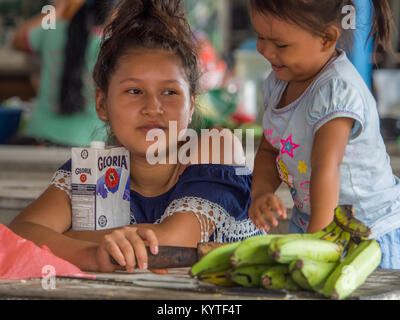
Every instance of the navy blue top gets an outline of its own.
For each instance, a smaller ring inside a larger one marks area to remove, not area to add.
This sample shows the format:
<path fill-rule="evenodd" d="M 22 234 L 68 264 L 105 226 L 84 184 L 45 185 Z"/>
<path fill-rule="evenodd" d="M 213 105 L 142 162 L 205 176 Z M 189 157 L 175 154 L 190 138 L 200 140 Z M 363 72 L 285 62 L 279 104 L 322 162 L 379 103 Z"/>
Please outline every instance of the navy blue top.
<path fill-rule="evenodd" d="M 194 212 L 198 218 L 200 223 L 206 217 L 215 224 L 215 233 L 206 240 L 215 241 L 237 241 L 253 235 L 263 233 L 257 230 L 249 218 L 247 213 L 251 202 L 251 189 L 252 175 L 236 175 L 236 169 L 241 167 L 211 164 L 198 164 L 186 167 L 173 187 L 163 194 L 153 197 L 146 197 L 133 190 L 130 191 L 131 224 L 140 223 L 159 223 L 169 216 L 176 212 Z M 58 169 L 67 172 L 71 172 L 71 159 Z"/>

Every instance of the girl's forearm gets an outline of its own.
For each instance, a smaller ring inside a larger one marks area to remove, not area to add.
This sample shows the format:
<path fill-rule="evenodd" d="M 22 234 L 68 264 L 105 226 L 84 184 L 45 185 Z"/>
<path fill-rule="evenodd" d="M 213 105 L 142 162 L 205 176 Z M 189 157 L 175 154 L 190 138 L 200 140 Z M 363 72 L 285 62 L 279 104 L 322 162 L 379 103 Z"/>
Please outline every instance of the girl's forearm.
<path fill-rule="evenodd" d="M 334 210 L 337 206 L 339 197 L 340 169 L 338 165 L 328 165 L 313 168 L 310 188 L 311 208 L 311 216 L 307 232 L 312 233 L 320 230 L 327 226 L 333 219 L 334 214 Z"/>
<path fill-rule="evenodd" d="M 15 233 L 24 238 L 30 240 L 40 247 L 45 245 L 57 256 L 72 263 L 82 270 L 87 271 L 97 271 L 98 267 L 97 268 L 96 258 L 97 244 L 92 242 L 75 239 L 65 236 L 41 225 L 29 222 L 22 222 L 18 223 L 10 224 L 10 229 Z"/>
<path fill-rule="evenodd" d="M 200 238 L 200 229 L 197 231 L 197 226 L 198 222 L 197 218 L 186 213 L 181 214 L 178 213 L 166 219 L 163 223 L 157 224 L 151 224 L 147 223 L 141 224 L 134 224 L 125 227 L 131 227 L 139 229 L 151 229 L 156 235 L 159 245 L 172 246 L 183 246 L 192 247 L 196 245 L 196 233 L 198 232 L 198 238 Z M 104 236 L 121 228 L 117 228 L 113 229 L 88 231 L 75 231 L 71 230 L 64 233 L 65 236 L 85 241 L 89 241 L 99 243 L 101 242 Z M 182 236 L 178 230 L 184 230 L 193 230 L 185 236 Z M 185 221 L 181 220 L 185 218 Z M 146 239 L 144 243 L 147 243 Z"/>

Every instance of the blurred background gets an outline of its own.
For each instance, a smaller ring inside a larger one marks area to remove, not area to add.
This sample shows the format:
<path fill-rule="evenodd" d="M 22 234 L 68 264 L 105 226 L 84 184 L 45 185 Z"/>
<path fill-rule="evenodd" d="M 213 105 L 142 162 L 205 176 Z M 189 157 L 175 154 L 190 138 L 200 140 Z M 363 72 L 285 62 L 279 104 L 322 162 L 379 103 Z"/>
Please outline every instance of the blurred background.
<path fill-rule="evenodd" d="M 56 50 L 49 51 L 48 57 L 53 65 L 47 65 L 40 53 L 40 32 L 28 32 L 25 40 L 21 34 L 21 26 L 41 13 L 43 6 L 50 4 L 57 6 L 62 2 L 67 5 L 63 18 L 67 21 L 77 20 L 78 11 L 83 22 L 83 13 L 79 11 L 83 4 L 87 6 L 85 23 L 90 31 L 83 43 L 89 48 L 95 48 L 101 37 L 99 26 L 91 15 L 99 3 L 103 3 L 110 11 L 116 0 L 0 0 L 0 223 L 7 223 L 11 216 L 39 195 L 57 168 L 69 157 L 70 147 L 89 144 L 90 140 L 105 140 L 105 129 L 95 118 L 92 97 L 90 73 L 83 77 L 84 82 L 79 85 L 86 89 L 86 109 L 74 111 L 73 107 L 53 106 L 51 99 L 60 88 L 52 87 L 43 92 L 41 82 L 46 81 L 49 67 L 60 79 L 65 61 L 60 61 Z M 261 90 L 262 83 L 271 70 L 267 62 L 256 50 L 256 38 L 252 28 L 246 0 L 185 0 L 188 18 L 199 42 L 201 63 L 204 73 L 201 80 L 202 92 L 198 97 L 198 120 L 194 125 L 196 129 L 218 127 L 255 129 L 256 147 L 262 135 L 261 119 L 263 110 Z M 399 176 L 400 150 L 400 36 L 398 32 L 393 33 L 392 45 L 396 54 L 392 55 L 381 52 L 372 52 L 371 42 L 366 43 L 370 26 L 368 17 L 372 11 L 368 0 L 356 0 L 358 15 L 354 50 L 348 54 L 376 98 L 381 119 L 381 130 L 391 157 L 394 170 Z M 400 0 L 390 0 L 395 26 L 400 28 Z M 67 43 L 66 36 L 54 34 L 54 42 L 63 40 Z M 291 206 L 290 196 L 286 192 L 283 196 L 287 206 Z M 63 27 L 66 35 L 69 31 L 67 22 Z M 87 130 L 80 132 L 77 128 L 84 126 Z M 70 97 L 77 93 L 70 90 Z"/>

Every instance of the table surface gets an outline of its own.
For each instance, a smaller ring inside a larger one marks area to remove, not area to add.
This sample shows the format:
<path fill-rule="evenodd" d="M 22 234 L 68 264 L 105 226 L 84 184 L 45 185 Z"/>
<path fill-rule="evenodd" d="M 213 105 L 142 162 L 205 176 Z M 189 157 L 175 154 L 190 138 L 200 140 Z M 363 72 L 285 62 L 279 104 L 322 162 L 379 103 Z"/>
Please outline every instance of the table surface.
<path fill-rule="evenodd" d="M 132 274 L 128 274 L 124 272 L 110 273 L 90 273 L 96 275 L 96 280 L 61 277 L 55 278 L 55 286 L 51 289 L 45 279 L 15 280 L 0 280 L 0 299 L 35 299 L 108 300 L 112 299 L 125 300 L 282 300 L 320 300 L 325 298 L 317 293 L 302 291 L 293 292 L 267 290 L 260 288 L 246 288 L 242 287 L 222 288 L 211 284 L 200 282 L 188 275 L 189 268 L 182 268 L 178 269 L 170 269 L 167 275 L 154 274 L 148 271 L 138 271 Z M 366 299 L 375 300 L 400 300 L 400 271 L 384 270 L 377 269 L 348 299 L 362 300 Z"/>

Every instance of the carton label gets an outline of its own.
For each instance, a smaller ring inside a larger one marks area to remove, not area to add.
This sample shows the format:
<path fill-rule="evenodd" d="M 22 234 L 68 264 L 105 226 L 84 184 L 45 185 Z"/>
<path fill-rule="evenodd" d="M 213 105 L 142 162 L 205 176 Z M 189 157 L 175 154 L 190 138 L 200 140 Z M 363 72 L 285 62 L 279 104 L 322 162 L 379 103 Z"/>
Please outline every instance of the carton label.
<path fill-rule="evenodd" d="M 96 230 L 114 228 L 130 224 L 130 192 L 129 153 L 124 147 L 115 147 L 113 148 L 100 149 L 82 148 L 72 148 L 72 230 Z"/>

